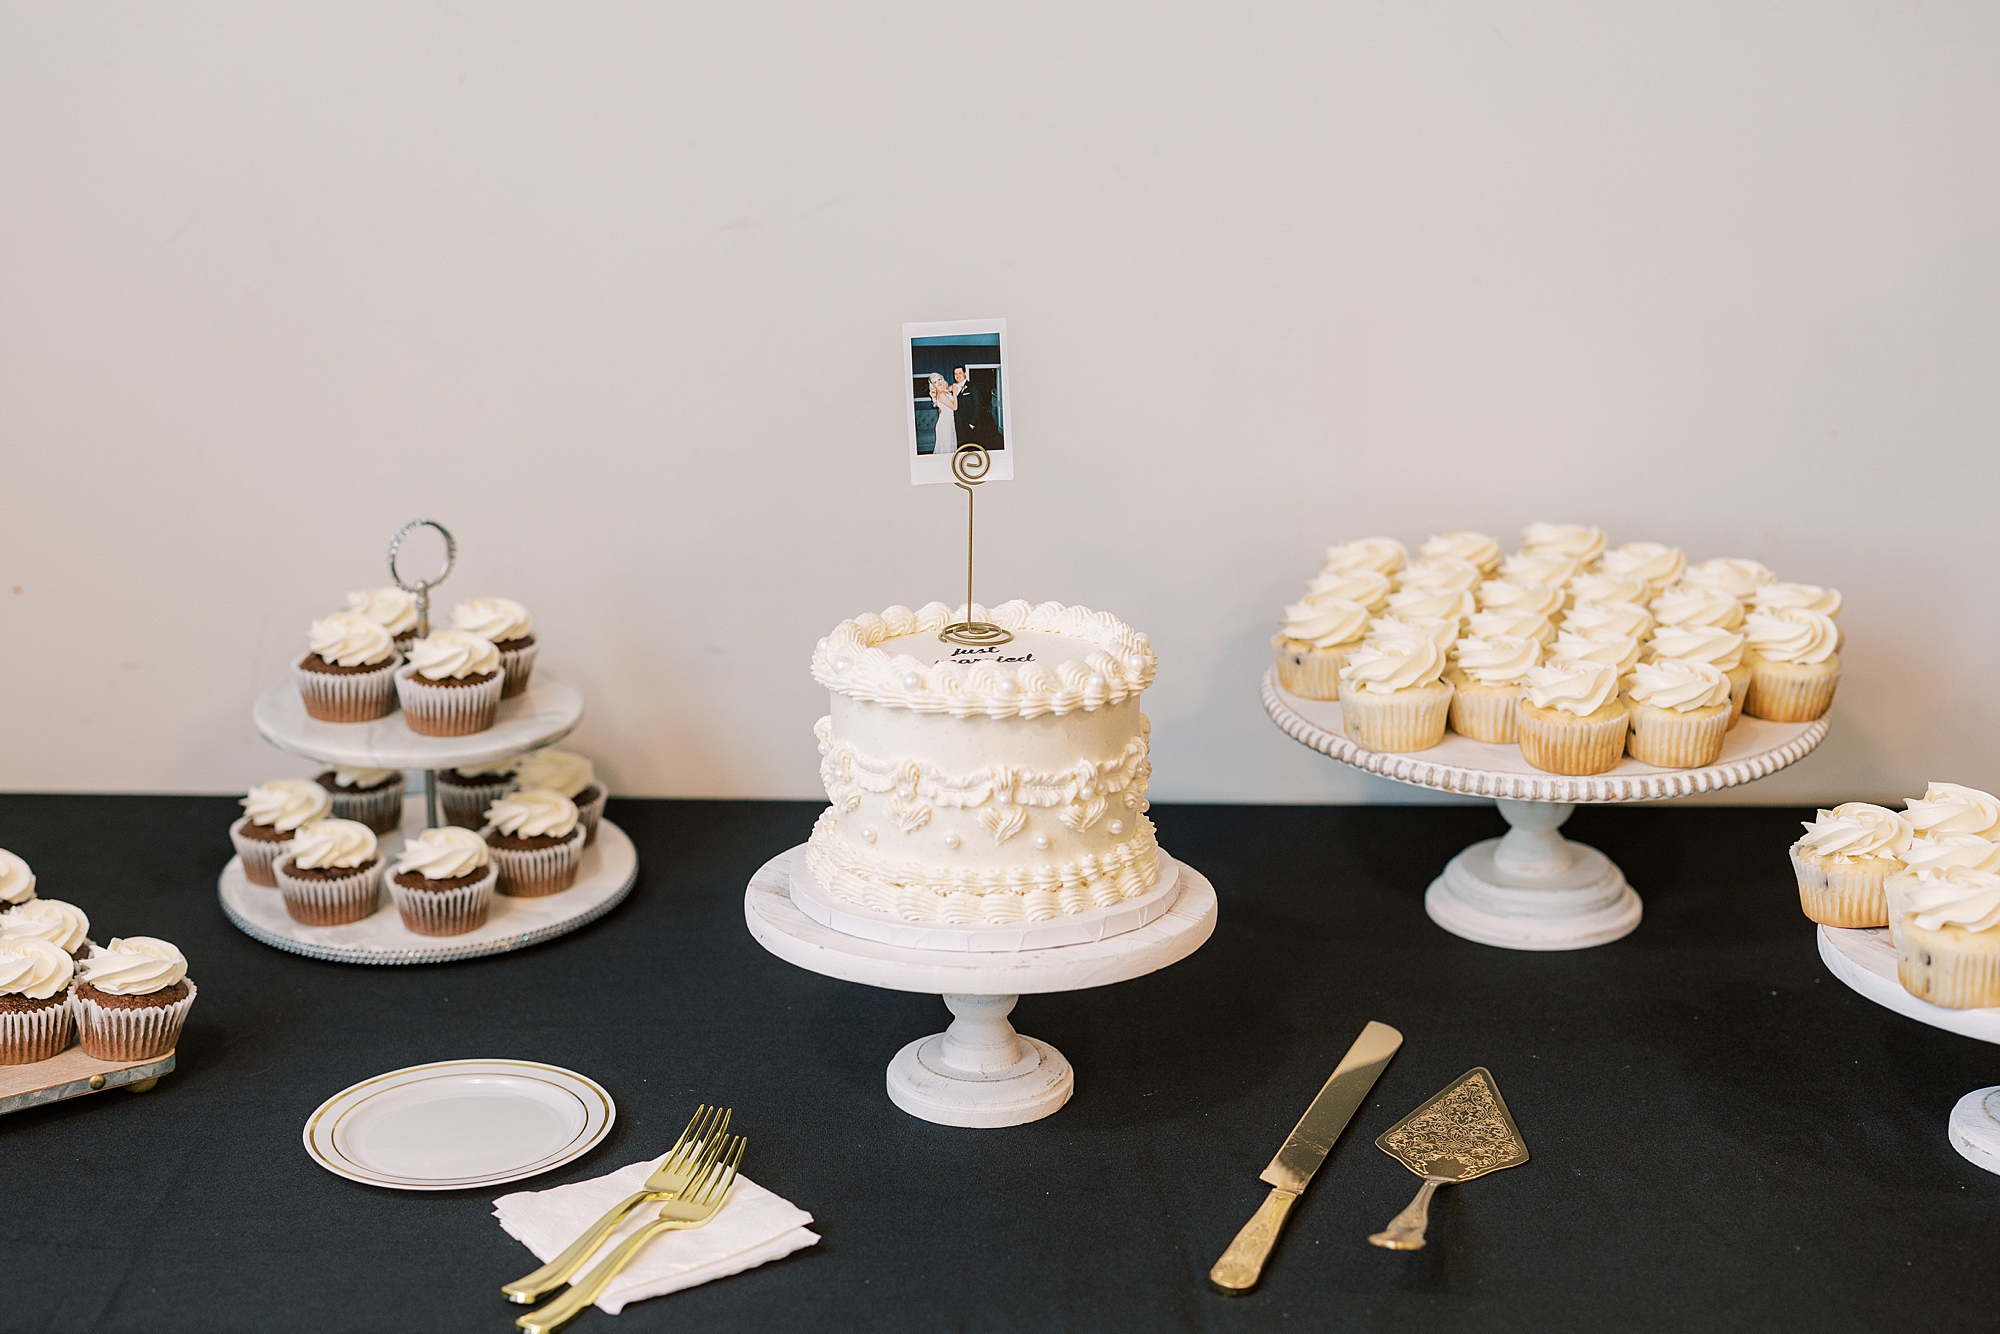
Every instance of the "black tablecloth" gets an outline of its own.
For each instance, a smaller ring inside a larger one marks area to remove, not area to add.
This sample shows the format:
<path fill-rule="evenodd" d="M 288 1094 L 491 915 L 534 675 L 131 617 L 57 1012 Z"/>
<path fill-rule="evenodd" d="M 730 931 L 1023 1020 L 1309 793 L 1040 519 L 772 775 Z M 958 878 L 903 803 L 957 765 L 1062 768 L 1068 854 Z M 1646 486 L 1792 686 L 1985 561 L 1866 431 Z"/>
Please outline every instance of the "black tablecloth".
<path fill-rule="evenodd" d="M 336 1179 L 305 1157 L 300 1128 L 316 1104 L 350 1083 L 401 1066 L 454 1057 L 521 1057 L 576 1068 L 611 1090 L 619 1115 L 609 1140 L 570 1168 L 505 1191 L 591 1177 L 663 1150 L 700 1098 L 734 1105 L 752 1176 L 814 1214 L 823 1242 L 773 1265 L 625 1311 L 621 1330 L 1992 1329 L 2000 1286 L 2000 1183 L 1949 1149 L 1945 1116 L 1962 1093 L 2000 1081 L 2000 1050 L 1900 1018 L 1848 992 L 1820 964 L 1783 856 L 1800 813 L 1776 808 L 1583 809 L 1565 830 L 1618 860 L 1645 899 L 1645 923 L 1622 943 L 1575 953 L 1513 953 L 1452 938 L 1423 916 L 1422 889 L 1454 850 L 1503 828 L 1492 808 L 1157 807 L 1162 843 L 1218 886 L 1221 924 L 1205 948 L 1170 970 L 1102 990 L 1022 999 L 1016 1026 L 1064 1051 L 1077 1071 L 1074 1100 L 1044 1122 L 990 1132 L 932 1126 L 897 1111 L 883 1093 L 890 1055 L 949 1020 L 939 1000 L 832 981 L 779 963 L 746 934 L 741 898 L 754 868 L 808 833 L 812 804 L 614 801 L 609 812 L 638 843 L 642 876 L 628 903 L 584 931 L 516 955 L 426 968 L 366 968 L 309 961 L 259 945 L 227 925 L 214 896 L 235 804 L 215 798 L 0 797 L 0 842 L 31 860 L 45 893 L 85 907 L 96 939 L 152 933 L 182 945 L 201 989 L 173 1072 L 149 1095 L 108 1093 L 0 1118 L 0 1328 L 27 1330 L 511 1329 L 497 1286 L 534 1263 L 490 1218 L 489 1193 L 402 1194 Z M 1208 1292 L 1204 1273 L 1265 1193 L 1256 1176 L 1365 1020 L 1395 1024 L 1407 1041 L 1294 1215 L 1261 1291 L 1234 1301 Z M 1399 1255 L 1366 1245 L 1418 1183 L 1369 1141 L 1447 1081 L 1479 1063 L 1492 1069 L 1533 1152 L 1533 1162 L 1439 1194 L 1427 1251 Z M 572 1329 L 614 1328 L 590 1311 Z"/>

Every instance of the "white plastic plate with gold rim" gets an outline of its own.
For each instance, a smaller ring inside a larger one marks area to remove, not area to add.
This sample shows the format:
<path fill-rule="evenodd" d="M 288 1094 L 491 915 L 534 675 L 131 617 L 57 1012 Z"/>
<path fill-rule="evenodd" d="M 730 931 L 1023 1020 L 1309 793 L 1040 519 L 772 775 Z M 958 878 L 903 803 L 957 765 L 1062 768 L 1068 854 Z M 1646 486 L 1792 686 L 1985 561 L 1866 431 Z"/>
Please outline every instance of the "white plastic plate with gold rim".
<path fill-rule="evenodd" d="M 430 1191 L 484 1188 L 544 1173 L 577 1159 L 604 1139 L 615 1120 L 615 1103 L 599 1084 L 576 1072 L 535 1062 L 507 1060 L 454 1060 L 410 1067 L 378 1075 L 339 1092 L 319 1106 L 305 1124 L 302 1138 L 308 1156 L 328 1171 L 356 1182 L 393 1189 Z"/>
<path fill-rule="evenodd" d="M 1448 731 L 1442 744 L 1417 753 L 1389 754 L 1362 749 L 1345 735 L 1339 703 L 1297 698 L 1279 686 L 1274 667 L 1263 678 L 1261 694 L 1267 712 L 1279 727 L 1303 745 L 1364 771 L 1431 790 L 1493 798 L 1510 827 L 1505 837 L 1477 842 L 1454 856 L 1426 893 L 1426 912 L 1440 927 L 1478 943 L 1523 950 L 1566 950 L 1606 944 L 1632 932 L 1640 922 L 1643 905 L 1619 868 L 1596 849 L 1563 839 L 1558 830 L 1577 804 L 1657 800 L 1728 788 L 1765 777 L 1807 756 L 1827 736 L 1828 718 L 1793 725 L 1745 717 L 1729 733 L 1717 763 L 1694 769 L 1665 769 L 1626 758 L 1605 774 L 1574 778 L 1537 770 L 1526 762 L 1517 746 L 1481 743 Z"/>
<path fill-rule="evenodd" d="M 2000 1007 L 1957 1010 L 1938 1006 L 1912 995 L 1899 982 L 1895 947 L 1888 928 L 1852 929 L 1818 927 L 1819 954 L 1837 979 L 1864 997 L 1895 1012 L 1928 1025 L 1985 1042 L 2000 1044 Z M 1948 1141 L 1961 1156 L 1988 1172 L 2000 1174 L 2000 1085 L 1968 1092 L 1952 1109 L 1947 1126 Z"/>
<path fill-rule="evenodd" d="M 526 693 L 501 703 L 494 727 L 460 738 L 424 736 L 410 730 L 400 709 L 368 723 L 328 723 L 308 716 L 296 685 L 289 681 L 260 692 L 252 708 L 253 722 L 262 737 L 278 749 L 323 763 L 376 768 L 433 770 L 493 761 L 556 743 L 573 731 L 583 716 L 582 696 L 573 687 L 537 669 Z"/>

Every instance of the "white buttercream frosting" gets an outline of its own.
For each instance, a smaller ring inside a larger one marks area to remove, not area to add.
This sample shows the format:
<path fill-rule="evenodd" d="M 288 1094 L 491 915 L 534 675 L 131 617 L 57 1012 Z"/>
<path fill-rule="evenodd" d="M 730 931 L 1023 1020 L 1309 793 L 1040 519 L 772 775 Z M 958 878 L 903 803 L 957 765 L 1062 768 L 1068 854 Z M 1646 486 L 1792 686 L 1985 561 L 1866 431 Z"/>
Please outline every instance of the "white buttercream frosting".
<path fill-rule="evenodd" d="M 1529 613 L 1552 615 L 1562 608 L 1565 598 L 1559 588 L 1541 583 L 1503 579 L 1485 581 L 1476 591 L 1481 610 L 1522 614 Z"/>
<path fill-rule="evenodd" d="M 1682 583 L 1673 586 L 1647 604 L 1649 611 L 1660 625 L 1705 625 L 1733 631 L 1743 627 L 1745 616 L 1742 605 L 1735 597 L 1716 589 Z"/>
<path fill-rule="evenodd" d="M 11 851 L 0 849 L 0 904 L 12 905 L 22 903 L 35 898 L 36 877 L 26 861 Z"/>
<path fill-rule="evenodd" d="M 1482 638 L 1507 637 L 1533 638 L 1545 642 L 1553 637 L 1549 619 L 1546 615 L 1534 612 L 1495 611 L 1476 612 L 1466 619 L 1466 630 L 1470 636 Z"/>
<path fill-rule="evenodd" d="M 1473 594 L 1468 591 L 1433 591 L 1422 589 L 1393 592 L 1386 601 L 1386 610 L 1390 615 L 1399 619 L 1426 618 L 1439 618 L 1456 621 L 1471 614 L 1475 609 Z"/>
<path fill-rule="evenodd" d="M 476 777 L 491 776 L 499 777 L 512 776 L 523 757 L 519 755 L 515 755 L 492 761 L 455 765 L 456 772 L 466 777 Z"/>
<path fill-rule="evenodd" d="M 1595 560 L 1605 549 L 1606 537 L 1602 529 L 1590 525 L 1537 522 L 1529 525 L 1522 533 L 1522 551 L 1529 554 L 1558 556 L 1584 563 Z"/>
<path fill-rule="evenodd" d="M 1632 669 L 1640 657 L 1638 641 L 1628 636 L 1602 635 L 1596 638 L 1586 638 L 1565 628 L 1560 630 L 1547 655 L 1551 662 L 1584 661 L 1609 665 L 1621 676 Z"/>
<path fill-rule="evenodd" d="M 1468 560 L 1448 557 L 1440 557 L 1406 565 L 1399 573 L 1396 580 L 1396 591 L 1460 592 L 1473 590 L 1482 582 L 1483 576 L 1479 566 Z"/>
<path fill-rule="evenodd" d="M 397 771 L 393 769 L 337 766 L 331 770 L 336 785 L 343 788 L 372 788 L 394 777 Z"/>
<path fill-rule="evenodd" d="M 1618 673 L 1615 667 L 1602 663 L 1583 661 L 1562 661 L 1530 668 L 1525 673 L 1526 701 L 1540 708 L 1559 710 L 1580 717 L 1588 716 L 1615 699 L 1618 686 Z"/>
<path fill-rule="evenodd" d="M 1842 607 L 1842 598 L 1838 590 L 1800 583 L 1773 582 L 1762 585 L 1753 590 L 1749 600 L 1752 608 L 1757 611 L 1779 611 L 1791 608 L 1798 608 L 1817 612 L 1836 619 Z"/>
<path fill-rule="evenodd" d="M 108 946 L 82 962 L 79 980 L 107 994 L 126 996 L 151 994 L 165 989 L 184 979 L 187 973 L 187 961 L 178 948 L 163 940 L 151 937 L 114 938 Z"/>
<path fill-rule="evenodd" d="M 572 799 L 595 783 L 593 764 L 587 757 L 576 753 L 546 748 L 521 758 L 514 775 L 520 788 L 552 790 Z"/>
<path fill-rule="evenodd" d="M 485 840 L 475 831 L 455 826 L 426 829 L 418 838 L 406 844 L 393 869 L 398 874 L 414 873 L 433 880 L 451 879 L 467 875 L 489 864 L 490 854 Z"/>
<path fill-rule="evenodd" d="M 1773 613 L 1754 612 L 1746 618 L 1744 628 L 1745 641 L 1749 648 L 1768 661 L 1809 664 L 1821 663 L 1833 655 L 1839 644 L 1839 632 L 1830 618 L 1818 612 L 1793 608 Z"/>
<path fill-rule="evenodd" d="M 1935 838 L 1915 838 L 1896 854 L 1907 870 L 1921 879 L 1935 876 L 1953 868 L 1970 868 L 1984 870 L 2000 870 L 2000 844 L 1972 834 L 1953 834 Z"/>
<path fill-rule="evenodd" d="M 480 635 L 460 630 L 444 630 L 414 642 L 410 648 L 409 661 L 418 675 L 430 680 L 460 679 L 498 671 L 501 665 L 500 653 L 491 641 Z"/>
<path fill-rule="evenodd" d="M 1897 812 L 1869 803 L 1851 802 L 1818 811 L 1816 820 L 1801 823 L 1806 833 L 1794 847 L 1842 864 L 1860 858 L 1895 858 L 1907 850 L 1912 843 L 1912 828 L 1906 819 Z"/>
<path fill-rule="evenodd" d="M 1901 894 L 1903 910 L 1914 915 L 1915 926 L 1933 932 L 1949 924 L 1970 932 L 1982 932 L 2000 925 L 2000 873 L 1960 866 L 1904 887 Z"/>
<path fill-rule="evenodd" d="M 1454 654 L 1456 666 L 1468 677 L 1481 684 L 1492 686 L 1518 685 L 1523 683 L 1527 669 L 1540 664 L 1541 648 L 1539 641 L 1531 638 L 1500 636 L 1489 638 L 1470 636 L 1457 641 Z"/>
<path fill-rule="evenodd" d="M 1651 593 L 1647 582 L 1634 576 L 1599 573 L 1582 573 L 1572 578 L 1566 587 L 1568 598 L 1574 602 L 1623 603 L 1640 601 Z"/>
<path fill-rule="evenodd" d="M 453 606 L 450 619 L 451 629 L 470 633 L 497 642 L 525 638 L 533 633 L 532 619 L 527 609 L 517 601 L 502 597 L 476 597 Z"/>
<path fill-rule="evenodd" d="M 1502 557 L 1501 549 L 1496 541 L 1485 534 L 1471 531 L 1457 531 L 1432 536 L 1417 549 L 1420 559 L 1427 561 L 1449 558 L 1468 561 L 1483 571 L 1491 571 L 1497 568 Z"/>
<path fill-rule="evenodd" d="M 1684 712 L 1728 704 L 1730 699 L 1730 681 L 1722 671 L 1710 664 L 1671 658 L 1635 665 L 1625 679 L 1625 693 L 1635 703 L 1655 708 Z"/>
<path fill-rule="evenodd" d="M 18 995 L 37 1000 L 47 1000 L 66 988 L 74 972 L 74 962 L 70 954 L 54 944 L 36 937 L 0 935 L 0 995 Z"/>
<path fill-rule="evenodd" d="M 1392 582 L 1389 577 L 1375 570 L 1362 567 L 1350 567 L 1323 572 L 1309 582 L 1304 601 L 1313 606 L 1329 600 L 1351 601 L 1371 610 L 1379 609 L 1383 605 L 1392 589 Z"/>
<path fill-rule="evenodd" d="M 1109 614 L 1051 602 L 1035 606 L 1018 600 L 989 609 L 973 605 L 971 616 L 1016 633 L 1031 632 L 1073 642 L 1076 656 L 1057 663 L 996 661 L 1009 646 L 971 661 L 947 659 L 928 663 L 908 654 L 892 655 L 875 646 L 886 640 L 921 634 L 933 637 L 947 625 L 968 618 L 936 602 L 914 611 L 898 606 L 843 622 L 814 648 L 812 674 L 823 686 L 850 698 L 926 714 L 948 714 L 955 717 L 1028 718 L 1104 708 L 1139 694 L 1151 683 L 1158 664 L 1147 637 Z"/>
<path fill-rule="evenodd" d="M 376 836 L 371 827 L 356 821 L 335 818 L 319 819 L 302 827 L 291 842 L 287 857 L 292 865 L 304 869 L 351 869 L 361 867 L 375 859 L 378 850 Z"/>
<path fill-rule="evenodd" d="M 1727 673 L 1740 666 L 1744 639 L 1742 635 L 1713 626 L 1695 625 L 1661 625 L 1653 631 L 1646 645 L 1648 654 L 1655 659 L 1669 658 L 1710 663 Z"/>
<path fill-rule="evenodd" d="M 341 611 L 311 622 L 308 632 L 309 651 L 327 662 L 343 666 L 369 666 L 388 662 L 395 652 L 390 632 L 379 623 L 355 612 Z"/>
<path fill-rule="evenodd" d="M 1624 543 L 1602 554 L 1595 568 L 1605 574 L 1636 577 L 1646 582 L 1652 590 L 1660 590 L 1677 581 L 1685 568 L 1685 559 L 1682 549 L 1655 542 Z"/>
<path fill-rule="evenodd" d="M 1507 556 L 1498 568 L 1501 580 L 1514 583 L 1536 583 L 1559 589 L 1581 570 L 1584 562 L 1577 558 L 1565 556 L 1552 552 L 1530 552 L 1524 551 Z"/>
<path fill-rule="evenodd" d="M 489 805 L 486 814 L 488 823 L 500 832 L 518 838 L 549 836 L 560 838 L 567 836 L 576 826 L 580 817 L 575 804 L 561 793 L 544 789 L 522 789 L 501 797 Z"/>
<path fill-rule="evenodd" d="M 271 827 L 282 832 L 290 832 L 326 814 L 331 807 L 331 797 L 319 783 L 310 780 L 289 778 L 275 780 L 252 788 L 241 801 L 250 823 Z"/>
<path fill-rule="evenodd" d="M 346 611 L 361 615 L 383 627 L 395 638 L 414 633 L 418 624 L 417 604 L 413 595 L 399 587 L 387 586 L 350 592 L 346 596 Z"/>
<path fill-rule="evenodd" d="M 1427 686 L 1440 680 L 1447 663 L 1446 655 L 1437 643 L 1427 637 L 1411 636 L 1369 640 L 1350 654 L 1340 672 L 1343 688 L 1352 687 L 1373 694 L 1386 694 L 1405 689 Z"/>
<path fill-rule="evenodd" d="M 1966 834 L 1989 839 L 2000 838 L 2000 799 L 1987 792 L 1956 784 L 1931 782 L 1922 799 L 1914 798 L 1906 800 L 1906 817 L 1919 838 Z"/>
<path fill-rule="evenodd" d="M 1323 569 L 1368 568 L 1387 575 L 1394 575 L 1407 561 L 1407 552 L 1401 543 L 1391 538 L 1372 537 L 1354 540 L 1328 547 L 1323 564 Z"/>
<path fill-rule="evenodd" d="M 1580 600 L 1564 614 L 1560 628 L 1588 639 L 1594 639 L 1606 636 L 1645 637 L 1654 625 L 1653 619 L 1644 607 L 1634 602 Z"/>
<path fill-rule="evenodd" d="M 1321 648 L 1331 648 L 1359 640 L 1365 632 L 1368 620 L 1368 610 L 1355 602 L 1329 599 L 1320 604 L 1294 604 L 1286 607 L 1279 631 L 1282 638 Z"/>
<path fill-rule="evenodd" d="M 53 899 L 37 898 L 14 907 L 0 915 L 0 937 L 27 936 L 47 941 L 62 950 L 73 953 L 87 941 L 90 924 L 87 915 L 73 904 Z"/>
<path fill-rule="evenodd" d="M 1447 654 L 1459 636 L 1459 623 L 1456 619 L 1383 617 L 1369 621 L 1366 640 L 1370 642 L 1395 637 L 1416 637 L 1427 638 Z"/>
<path fill-rule="evenodd" d="M 1712 588 L 1738 600 L 1749 599 L 1757 587 L 1775 581 L 1775 576 L 1768 568 L 1753 560 L 1723 557 L 1713 559 L 1685 567 L 1679 582 L 1691 586 Z"/>

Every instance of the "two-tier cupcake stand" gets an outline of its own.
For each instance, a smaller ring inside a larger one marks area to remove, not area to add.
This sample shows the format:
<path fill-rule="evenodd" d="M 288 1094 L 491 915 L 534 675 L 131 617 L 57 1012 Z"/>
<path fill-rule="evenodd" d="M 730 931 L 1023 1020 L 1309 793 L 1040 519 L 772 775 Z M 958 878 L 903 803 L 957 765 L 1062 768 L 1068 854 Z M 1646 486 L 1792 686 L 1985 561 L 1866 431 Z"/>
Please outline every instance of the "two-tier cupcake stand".
<path fill-rule="evenodd" d="M 1281 688 L 1272 669 L 1262 682 L 1262 701 L 1274 722 L 1297 741 L 1343 763 L 1399 782 L 1443 792 L 1494 799 L 1510 830 L 1504 837 L 1477 842 L 1454 856 L 1427 891 L 1424 905 L 1433 922 L 1454 934 L 1485 944 L 1523 950 L 1579 949 L 1608 943 L 1631 933 L 1639 924 L 1643 905 L 1619 867 L 1594 848 L 1567 840 L 1557 832 L 1578 804 L 1657 800 L 1732 787 L 1770 775 L 1811 753 L 1828 732 L 1827 718 L 1792 725 L 1745 717 L 1730 731 L 1718 762 L 1698 769 L 1664 769 L 1626 758 L 1606 774 L 1573 778 L 1536 770 L 1523 759 L 1518 747 L 1478 742 L 1450 732 L 1439 746 L 1409 755 L 1367 751 L 1346 738 L 1338 702 L 1302 699 Z"/>

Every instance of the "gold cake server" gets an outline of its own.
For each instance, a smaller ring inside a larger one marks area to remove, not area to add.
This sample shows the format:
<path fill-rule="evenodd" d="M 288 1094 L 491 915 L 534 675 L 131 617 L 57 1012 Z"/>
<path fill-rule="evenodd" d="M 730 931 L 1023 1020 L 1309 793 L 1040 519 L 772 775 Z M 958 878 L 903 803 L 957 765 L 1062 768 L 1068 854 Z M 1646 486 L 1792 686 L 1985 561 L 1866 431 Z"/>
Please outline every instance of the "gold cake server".
<path fill-rule="evenodd" d="M 1242 1296 L 1254 1289 L 1289 1212 L 1404 1039 L 1399 1030 L 1371 1020 L 1357 1038 L 1260 1178 L 1274 1188 L 1209 1272 L 1211 1286 L 1223 1295 Z"/>
<path fill-rule="evenodd" d="M 1457 1183 L 1529 1161 L 1529 1152 L 1489 1070 L 1476 1066 L 1377 1138 L 1376 1145 L 1424 1179 L 1416 1198 L 1382 1231 L 1367 1238 L 1372 1244 L 1389 1249 L 1412 1250 L 1424 1248 L 1431 1197 L 1439 1185 Z"/>

